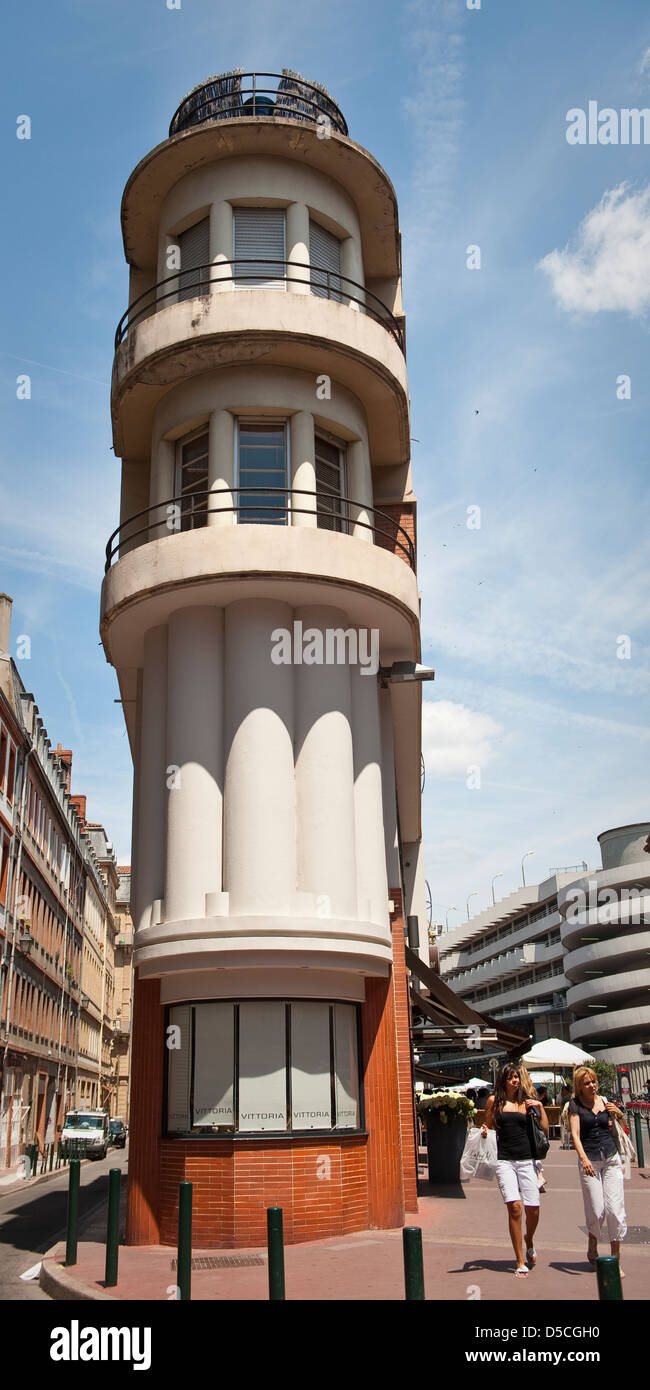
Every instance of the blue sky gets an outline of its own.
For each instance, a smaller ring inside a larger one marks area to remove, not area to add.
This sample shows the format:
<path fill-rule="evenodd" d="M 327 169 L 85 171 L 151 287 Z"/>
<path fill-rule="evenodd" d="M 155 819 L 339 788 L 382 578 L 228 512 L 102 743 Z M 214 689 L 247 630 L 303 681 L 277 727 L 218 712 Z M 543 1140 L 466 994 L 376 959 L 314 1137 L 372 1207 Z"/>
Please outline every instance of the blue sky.
<path fill-rule="evenodd" d="M 8 208 L 2 223 L 5 313 L 0 358 L 3 425 L 0 461 L 0 586 L 14 597 L 13 638 L 30 636 L 31 658 L 18 663 L 54 741 L 74 748 L 73 791 L 87 793 L 89 818 L 104 821 L 122 860 L 129 857 L 131 765 L 114 676 L 98 643 L 98 601 L 103 547 L 118 517 L 118 466 L 111 451 L 108 393 L 114 326 L 126 304 L 127 281 L 118 222 L 122 188 L 134 164 L 162 138 L 179 100 L 198 80 L 233 67 L 277 72 L 285 65 L 327 85 L 346 115 L 352 138 L 371 149 L 394 181 L 400 205 L 403 245 L 425 658 L 436 667 L 437 682 L 426 690 L 424 827 L 427 871 L 437 918 L 462 921 L 469 892 L 474 911 L 488 903 L 493 873 L 501 894 L 516 887 L 525 850 L 528 880 L 545 877 L 549 866 L 598 861 L 596 833 L 613 825 L 648 818 L 648 454 L 650 258 L 650 180 L 646 145 L 568 145 L 566 112 L 594 101 L 613 110 L 650 104 L 650 18 L 636 0 L 482 1 L 481 10 L 467 10 L 464 0 L 418 0 L 405 4 L 240 1 L 236 7 L 192 0 L 171 11 L 163 0 L 24 0 L 3 14 L 6 63 L 0 99 Z M 16 377 L 30 374 L 31 399 L 17 400 Z M 31 118 L 31 140 L 15 139 L 18 116 Z M 617 399 L 617 377 L 630 376 L 631 399 Z M 470 244 L 481 249 L 481 269 L 466 268 Z M 480 507 L 480 529 L 467 528 L 468 507 Z M 467 769 L 480 766 L 480 787 L 467 787 Z M 616 656 L 619 637 L 630 638 L 630 657 Z"/>

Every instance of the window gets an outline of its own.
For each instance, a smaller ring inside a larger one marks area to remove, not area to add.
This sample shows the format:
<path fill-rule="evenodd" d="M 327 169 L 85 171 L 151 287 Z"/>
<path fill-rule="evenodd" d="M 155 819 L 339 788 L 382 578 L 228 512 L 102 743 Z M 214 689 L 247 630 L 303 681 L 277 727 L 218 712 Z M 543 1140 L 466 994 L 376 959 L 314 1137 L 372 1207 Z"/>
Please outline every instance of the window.
<path fill-rule="evenodd" d="M 240 423 L 238 433 L 238 463 L 237 496 L 239 511 L 239 521 L 244 523 L 287 524 L 287 491 L 286 428 L 284 424 L 261 423 Z"/>
<path fill-rule="evenodd" d="M 341 245 L 338 238 L 316 222 L 310 219 L 309 227 L 310 239 L 311 291 L 318 296 L 341 301 Z"/>
<path fill-rule="evenodd" d="M 180 499 L 180 528 L 184 531 L 207 525 L 208 453 L 208 432 L 203 428 L 200 433 L 192 436 L 180 445 L 179 452 L 176 494 Z"/>
<path fill-rule="evenodd" d="M 4 727 L 0 726 L 0 792 L 4 795 L 5 791 L 8 745 L 8 736 Z"/>
<path fill-rule="evenodd" d="M 275 208 L 238 208 L 234 209 L 233 229 L 234 237 L 235 282 L 238 288 L 259 288 L 284 289 L 286 272 L 285 259 L 285 210 Z"/>
<path fill-rule="evenodd" d="M 344 493 L 342 450 L 335 445 L 320 436 L 316 436 L 315 449 L 315 463 L 318 527 L 335 531 L 345 530 L 342 497 Z M 302 499 L 303 506 L 307 499 Z"/>
<path fill-rule="evenodd" d="M 209 293 L 210 258 L 209 241 L 209 218 L 206 217 L 178 235 L 180 253 L 179 302 L 201 294 Z"/>
<path fill-rule="evenodd" d="M 167 1049 L 167 1132 L 171 1134 L 262 1133 L 357 1130 L 362 1123 L 357 1037 L 358 1014 L 357 1005 L 316 1001 L 247 1000 L 239 1003 L 224 1001 L 177 1005 L 169 1009 L 170 1045 Z"/>

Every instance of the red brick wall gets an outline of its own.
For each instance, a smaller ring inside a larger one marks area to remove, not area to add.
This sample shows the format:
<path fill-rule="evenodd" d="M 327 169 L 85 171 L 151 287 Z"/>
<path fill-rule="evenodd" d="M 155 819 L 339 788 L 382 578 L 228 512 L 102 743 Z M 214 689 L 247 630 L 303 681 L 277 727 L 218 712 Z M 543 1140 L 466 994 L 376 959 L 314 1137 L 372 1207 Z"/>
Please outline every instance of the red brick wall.
<path fill-rule="evenodd" d="M 397 527 L 401 526 L 412 542 L 416 558 L 416 502 L 404 502 L 397 503 L 380 503 L 378 508 L 382 515 L 376 519 L 379 531 L 375 531 L 375 542 L 395 554 L 406 563 L 410 565 L 407 542 Z"/>
<path fill-rule="evenodd" d="M 369 1226 L 382 1229 L 399 1227 L 404 1223 L 404 1200 L 397 1075 L 396 1038 L 392 975 L 389 979 L 367 977 L 366 982 L 366 1001 L 362 1008 L 362 1024 L 366 1126 L 369 1132 L 368 1149 L 368 1198 Z"/>
<path fill-rule="evenodd" d="M 164 1039 L 164 1010 L 160 1003 L 159 980 L 140 980 L 136 974 L 134 985 L 133 1035 L 128 1174 L 127 1244 L 159 1244 L 159 1209 L 160 1201 L 159 1170 L 162 1122 Z"/>
<path fill-rule="evenodd" d="M 395 1019 L 400 1126 L 405 1206 L 407 1212 L 414 1213 L 418 1211 L 417 1192 L 417 1158 L 415 1144 L 413 1082 L 411 1068 L 410 1013 L 404 943 L 404 920 L 401 890 L 390 889 L 390 896 L 394 903 L 395 910 L 391 916 L 391 924 L 393 944 L 393 984 L 395 1000 Z"/>
<path fill-rule="evenodd" d="M 176 1244 L 179 1182 L 185 1179 L 193 1182 L 193 1241 L 197 1248 L 247 1248 L 266 1244 L 266 1212 L 269 1205 L 282 1207 L 285 1242 L 292 1243 L 349 1233 L 368 1226 L 366 1139 L 360 1136 L 341 1137 L 321 1136 L 293 1141 L 270 1139 L 228 1143 L 221 1141 L 162 1141 L 160 1148 L 161 1164 L 161 1210 L 160 1233 L 162 1243 Z"/>

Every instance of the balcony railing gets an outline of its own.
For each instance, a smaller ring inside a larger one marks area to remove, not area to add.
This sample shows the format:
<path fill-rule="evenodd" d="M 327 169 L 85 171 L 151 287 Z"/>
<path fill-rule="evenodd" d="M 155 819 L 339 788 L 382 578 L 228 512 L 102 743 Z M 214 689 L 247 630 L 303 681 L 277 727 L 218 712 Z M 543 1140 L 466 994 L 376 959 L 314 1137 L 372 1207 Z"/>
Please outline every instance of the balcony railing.
<path fill-rule="evenodd" d="M 181 102 L 170 123 L 169 138 L 203 122 L 249 117 L 265 119 L 281 118 L 325 126 L 329 125 L 340 134 L 348 136 L 348 128 L 342 113 L 331 97 L 320 87 L 305 81 L 299 75 L 264 73 L 233 73 L 214 77 L 196 88 Z"/>
<path fill-rule="evenodd" d="M 125 545 L 143 544 L 162 535 L 206 527 L 208 516 L 232 514 L 239 524 L 289 524 L 294 515 L 307 515 L 316 520 L 319 528 L 350 535 L 358 527 L 371 532 L 375 543 L 402 555 L 415 572 L 415 546 L 407 532 L 389 514 L 343 496 L 335 496 L 324 491 L 267 486 L 206 489 L 178 495 L 142 510 L 129 518 L 113 531 L 107 542 L 105 572 L 109 570 Z M 310 498 L 315 505 L 305 506 L 299 502 Z M 350 515 L 351 508 L 361 516 Z"/>
<path fill-rule="evenodd" d="M 115 351 L 132 328 L 170 301 L 176 302 L 209 293 L 209 285 L 218 285 L 222 290 L 229 281 L 237 288 L 254 287 L 307 285 L 316 296 L 352 305 L 382 325 L 395 339 L 402 352 L 404 347 L 402 330 L 398 321 L 382 300 L 358 283 L 340 274 L 299 262 L 273 259 L 254 260 L 250 257 L 208 263 L 184 271 L 180 269 L 141 294 L 129 306 L 118 323 L 115 335 Z"/>

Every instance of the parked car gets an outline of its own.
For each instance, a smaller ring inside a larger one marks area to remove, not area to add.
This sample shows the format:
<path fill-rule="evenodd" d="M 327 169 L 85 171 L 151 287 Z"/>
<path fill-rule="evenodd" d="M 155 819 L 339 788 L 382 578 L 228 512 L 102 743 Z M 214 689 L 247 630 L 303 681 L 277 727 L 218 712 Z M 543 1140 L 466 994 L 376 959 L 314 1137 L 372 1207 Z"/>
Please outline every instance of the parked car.
<path fill-rule="evenodd" d="M 95 1158 L 105 1158 L 109 1144 L 109 1119 L 105 1110 L 73 1110 L 66 1114 L 61 1140 L 70 1153 L 76 1153 Z"/>
<path fill-rule="evenodd" d="M 127 1135 L 127 1130 L 122 1118 L 112 1118 L 109 1123 L 109 1128 L 110 1142 L 112 1146 L 123 1148 L 125 1147 Z"/>

